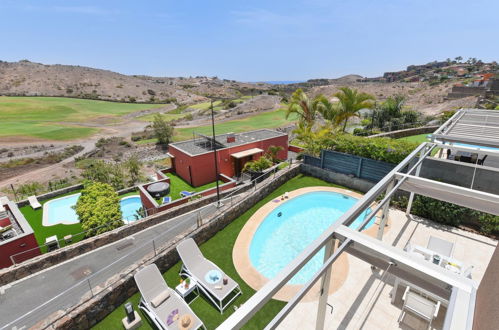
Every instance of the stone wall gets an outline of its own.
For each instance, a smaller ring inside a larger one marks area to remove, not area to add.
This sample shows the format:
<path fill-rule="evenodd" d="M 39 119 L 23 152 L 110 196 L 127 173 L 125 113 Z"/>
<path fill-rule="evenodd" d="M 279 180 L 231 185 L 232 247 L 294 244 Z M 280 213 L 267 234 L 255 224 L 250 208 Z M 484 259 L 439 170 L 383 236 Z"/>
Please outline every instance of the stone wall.
<path fill-rule="evenodd" d="M 301 167 L 301 172 L 307 175 L 315 177 L 331 183 L 337 184 L 357 191 L 364 192 L 364 193 L 370 190 L 375 184 L 375 183 L 369 181 L 354 177 L 353 175 L 348 175 L 323 169 L 312 165 L 302 164 Z"/>
<path fill-rule="evenodd" d="M 405 137 L 422 134 L 428 134 L 433 133 L 436 129 L 440 127 L 439 125 L 434 125 L 436 126 L 429 126 L 413 128 L 406 129 L 389 132 L 377 134 L 369 136 L 367 137 L 370 138 L 377 137 L 381 137 L 400 138 Z"/>
<path fill-rule="evenodd" d="M 141 263 L 129 268 L 133 270 L 127 273 L 114 275 L 116 282 L 112 285 L 79 306 L 71 312 L 61 317 L 60 313 L 56 313 L 45 320 L 36 326 L 43 327 L 48 326 L 49 329 L 86 329 L 91 327 L 104 318 L 115 309 L 124 302 L 137 291 L 133 276 L 137 267 L 152 263 L 156 263 L 161 272 L 165 272 L 179 261 L 179 257 L 174 246 L 185 237 L 181 237 L 174 241 L 164 251 L 155 257 L 147 257 Z M 233 206 L 222 214 L 212 219 L 188 236 L 194 238 L 198 245 L 205 242 L 277 188 L 300 173 L 300 166 L 299 164 L 285 170 L 279 171 L 275 177 L 268 178 L 257 191 Z"/>
<path fill-rule="evenodd" d="M 70 192 L 78 190 L 83 188 L 83 184 L 78 184 L 53 191 L 40 195 L 36 196 L 39 201 L 42 201 L 50 199 Z M 29 205 L 29 201 L 26 199 L 18 202 L 17 203 L 18 207 L 22 207 L 28 205 Z"/>
<path fill-rule="evenodd" d="M 105 233 L 83 240 L 79 242 L 45 254 L 29 260 L 21 264 L 15 265 L 8 268 L 0 269 L 0 286 L 23 278 L 47 268 L 55 265 L 80 255 L 134 234 L 144 229 L 167 220 L 209 204 L 215 202 L 217 197 L 216 195 L 212 195 L 175 207 L 164 212 L 155 214 L 141 220 Z M 241 186 L 220 193 L 222 198 L 227 195 L 238 189 L 242 192 L 252 187 L 251 185 Z"/>

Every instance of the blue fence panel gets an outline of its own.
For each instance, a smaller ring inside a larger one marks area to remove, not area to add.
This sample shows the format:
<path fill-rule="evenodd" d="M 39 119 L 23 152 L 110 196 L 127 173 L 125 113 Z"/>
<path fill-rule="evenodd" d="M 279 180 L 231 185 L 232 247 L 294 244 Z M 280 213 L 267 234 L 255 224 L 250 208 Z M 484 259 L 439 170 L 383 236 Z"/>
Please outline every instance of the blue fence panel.
<path fill-rule="evenodd" d="M 330 170 L 345 174 L 350 174 L 357 175 L 360 159 L 360 157 L 352 155 L 331 151 L 325 151 L 321 154 L 324 158 L 324 168 Z"/>
<path fill-rule="evenodd" d="M 371 159 L 329 150 L 324 150 L 321 154 L 321 158 L 313 157 L 314 156 L 304 155 L 304 163 L 310 165 L 323 168 L 327 170 L 349 175 L 353 175 L 366 180 L 374 182 L 378 182 L 390 172 L 396 165 Z"/>
<path fill-rule="evenodd" d="M 304 155 L 304 163 L 310 165 L 318 167 L 321 167 L 321 159 L 319 158 L 308 155 Z"/>
<path fill-rule="evenodd" d="M 362 165 L 362 169 L 360 173 L 360 178 L 365 179 L 371 181 L 378 182 L 390 172 L 396 165 L 392 164 L 365 158 Z"/>

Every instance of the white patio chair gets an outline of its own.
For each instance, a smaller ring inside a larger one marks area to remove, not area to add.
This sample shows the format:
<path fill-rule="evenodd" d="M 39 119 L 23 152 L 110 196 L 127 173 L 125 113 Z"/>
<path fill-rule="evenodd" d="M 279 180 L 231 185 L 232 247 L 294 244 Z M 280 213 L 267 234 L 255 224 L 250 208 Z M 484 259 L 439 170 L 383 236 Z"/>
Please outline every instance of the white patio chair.
<path fill-rule="evenodd" d="M 427 246 L 428 249 L 433 251 L 443 256 L 451 257 L 452 255 L 453 250 L 454 246 L 454 243 L 438 238 L 439 237 L 430 236 Z"/>
<path fill-rule="evenodd" d="M 428 328 L 431 329 L 432 321 L 437 317 L 441 303 L 440 301 L 435 302 L 424 297 L 410 290 L 410 286 L 407 287 L 402 298 L 404 304 L 400 315 L 398 320 L 399 324 L 403 319 L 406 313 L 409 312 L 429 322 Z"/>

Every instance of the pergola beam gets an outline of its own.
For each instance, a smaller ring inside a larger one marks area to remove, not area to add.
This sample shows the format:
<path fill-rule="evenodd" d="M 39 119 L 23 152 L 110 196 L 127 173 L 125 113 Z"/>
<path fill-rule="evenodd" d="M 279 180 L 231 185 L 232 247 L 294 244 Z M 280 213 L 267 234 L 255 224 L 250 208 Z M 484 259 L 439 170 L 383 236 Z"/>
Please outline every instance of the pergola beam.
<path fill-rule="evenodd" d="M 400 180 L 404 178 L 406 179 L 399 188 L 402 190 L 411 192 L 428 197 L 484 212 L 496 215 L 499 215 L 499 196 L 497 195 L 472 189 L 414 176 L 401 173 L 397 173 L 396 176 Z"/>

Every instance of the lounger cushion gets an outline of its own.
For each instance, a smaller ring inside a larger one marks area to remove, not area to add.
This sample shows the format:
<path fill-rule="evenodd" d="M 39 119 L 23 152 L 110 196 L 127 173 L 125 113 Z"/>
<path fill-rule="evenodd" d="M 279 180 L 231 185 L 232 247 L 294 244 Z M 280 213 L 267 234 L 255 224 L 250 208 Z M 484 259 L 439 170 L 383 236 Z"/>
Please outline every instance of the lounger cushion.
<path fill-rule="evenodd" d="M 160 293 L 155 297 L 151 300 L 151 305 L 155 308 L 157 308 L 165 301 L 170 297 L 170 292 L 165 290 Z"/>

